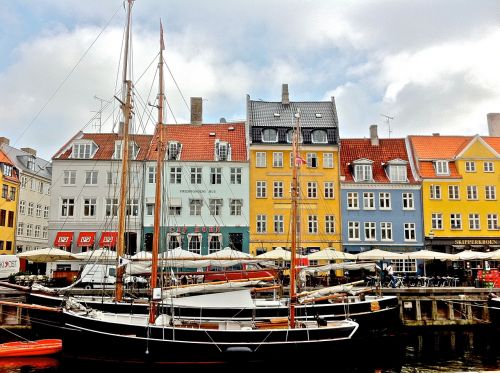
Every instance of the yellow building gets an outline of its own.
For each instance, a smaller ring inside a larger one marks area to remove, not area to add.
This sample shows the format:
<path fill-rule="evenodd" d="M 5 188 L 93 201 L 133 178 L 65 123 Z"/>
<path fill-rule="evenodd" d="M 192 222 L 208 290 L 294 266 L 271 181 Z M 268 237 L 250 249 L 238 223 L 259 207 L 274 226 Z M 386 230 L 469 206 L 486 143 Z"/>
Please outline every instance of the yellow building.
<path fill-rule="evenodd" d="M 0 254 L 15 254 L 15 238 L 17 207 L 17 201 L 19 181 L 19 176 L 17 168 L 15 168 L 13 163 L 4 152 L 0 151 L 0 173 L 1 177 L 0 182 L 1 187 L 0 202 Z"/>
<path fill-rule="evenodd" d="M 465 249 L 474 249 L 482 251 L 500 247 L 500 228 L 499 224 L 500 210 L 499 196 L 500 186 L 500 138 L 475 136 L 409 136 L 411 147 L 422 182 L 424 229 L 427 244 L 437 250 L 456 252 Z"/>
<path fill-rule="evenodd" d="M 299 177 L 299 241 L 297 245 L 304 254 L 330 247 L 340 250 L 340 220 L 338 153 L 338 124 L 334 100 L 325 102 L 290 102 L 288 98 L 288 88 L 284 84 L 281 102 L 252 101 L 248 98 L 247 106 L 248 110 L 247 118 L 250 134 L 250 185 L 249 189 L 250 211 L 250 253 L 255 255 L 278 247 L 291 248 L 291 212 L 292 156 L 292 132 L 297 120 L 297 108 L 300 112 L 301 137 L 300 152 L 301 158 L 307 163 L 300 166 Z"/>

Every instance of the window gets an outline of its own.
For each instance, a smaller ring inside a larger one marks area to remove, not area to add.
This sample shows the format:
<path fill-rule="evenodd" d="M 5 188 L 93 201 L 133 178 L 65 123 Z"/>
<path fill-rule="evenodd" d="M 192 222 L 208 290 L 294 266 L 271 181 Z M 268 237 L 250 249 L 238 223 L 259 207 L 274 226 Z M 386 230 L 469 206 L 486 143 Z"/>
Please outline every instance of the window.
<path fill-rule="evenodd" d="M 44 211 L 43 216 L 44 218 L 48 218 L 49 216 L 49 206 L 44 206 Z"/>
<path fill-rule="evenodd" d="M 488 200 L 496 200 L 496 186 L 485 186 L 485 199 Z"/>
<path fill-rule="evenodd" d="M 32 178 L 30 181 L 31 181 L 30 189 L 33 191 L 36 191 L 37 189 L 38 180 Z"/>
<path fill-rule="evenodd" d="M 470 186 L 467 186 L 467 199 L 470 200 L 477 200 L 478 198 L 478 193 L 477 186 L 472 185 L 468 185 Z"/>
<path fill-rule="evenodd" d="M 153 216 L 154 210 L 154 204 L 150 203 L 146 204 L 146 215 L 149 216 Z"/>
<path fill-rule="evenodd" d="M 40 225 L 36 225 L 34 231 L 34 236 L 35 238 L 39 238 L 40 236 L 41 231 L 41 227 Z"/>
<path fill-rule="evenodd" d="M 279 167 L 279 168 L 283 167 L 283 152 L 273 152 L 273 167 Z"/>
<path fill-rule="evenodd" d="M 284 233 L 284 216 L 282 215 L 274 215 L 274 232 L 277 233 Z"/>
<path fill-rule="evenodd" d="M 459 186 L 457 185 L 449 185 L 448 188 L 448 199 L 451 200 L 458 200 L 460 199 L 459 192 Z"/>
<path fill-rule="evenodd" d="M 348 192 L 347 195 L 347 209 L 359 209 L 358 194 L 357 192 Z"/>
<path fill-rule="evenodd" d="M 230 183 L 233 184 L 241 184 L 242 180 L 242 169 L 238 167 L 238 168 L 233 167 L 231 168 L 230 169 Z"/>
<path fill-rule="evenodd" d="M 33 216 L 34 207 L 34 203 L 30 202 L 28 204 L 27 215 L 32 216 Z"/>
<path fill-rule="evenodd" d="M 386 192 L 382 192 L 380 193 L 379 194 L 379 209 L 384 210 L 390 210 L 391 208 L 391 197 L 390 193 Z"/>
<path fill-rule="evenodd" d="M 180 143 L 179 143 L 175 141 L 170 141 L 168 144 L 168 155 L 167 153 L 168 160 L 178 160 L 178 159 L 180 152 Z"/>
<path fill-rule="evenodd" d="M 42 181 L 40 181 L 39 186 L 39 193 L 43 194 L 44 184 Z"/>
<path fill-rule="evenodd" d="M 117 216 L 118 214 L 118 199 L 116 198 L 106 198 L 105 213 L 105 214 L 107 217 L 112 216 Z"/>
<path fill-rule="evenodd" d="M 392 223 L 390 222 L 381 222 L 380 224 L 381 236 L 381 240 L 384 241 L 391 241 L 393 240 L 392 231 Z"/>
<path fill-rule="evenodd" d="M 363 195 L 363 209 L 366 210 L 371 210 L 375 209 L 374 193 L 372 192 L 364 192 Z"/>
<path fill-rule="evenodd" d="M 317 198 L 317 182 L 308 182 L 307 184 L 307 188 L 308 198 Z"/>
<path fill-rule="evenodd" d="M 7 226 L 13 228 L 14 226 L 14 211 L 8 211 L 8 222 Z"/>
<path fill-rule="evenodd" d="M 226 161 L 231 160 L 231 148 L 229 143 L 220 141 L 215 143 L 216 148 L 217 160 L 220 161 Z"/>
<path fill-rule="evenodd" d="M 296 189 L 296 194 L 297 198 L 301 198 L 300 191 L 300 186 L 297 182 Z M 293 182 L 291 182 L 290 185 L 290 197 L 294 196 L 293 195 Z"/>
<path fill-rule="evenodd" d="M 242 214 L 242 208 L 243 200 L 241 199 L 230 199 L 230 215 L 235 216 L 241 216 Z"/>
<path fill-rule="evenodd" d="M 448 161 L 444 161 L 440 160 L 441 161 L 435 161 L 434 164 L 436 175 L 449 175 L 449 168 Z"/>
<path fill-rule="evenodd" d="M 3 209 L 1 209 L 0 212 L 0 226 L 5 226 L 6 224 L 6 215 L 7 211 Z"/>
<path fill-rule="evenodd" d="M 415 273 L 417 270 L 416 260 L 414 259 L 396 259 L 392 261 L 394 269 L 395 272 L 408 273 Z"/>
<path fill-rule="evenodd" d="M 64 185 L 75 185 L 76 181 L 76 171 L 74 170 L 67 170 L 69 171 L 64 171 L 63 182 Z"/>
<path fill-rule="evenodd" d="M 325 215 L 325 233 L 330 234 L 334 234 L 335 232 L 335 216 L 333 215 Z"/>
<path fill-rule="evenodd" d="M 348 240 L 360 240 L 360 223 L 356 221 L 349 221 L 348 224 Z"/>
<path fill-rule="evenodd" d="M 137 199 L 128 199 L 127 202 L 126 211 L 126 215 L 129 216 L 138 216 L 139 206 L 139 200 Z"/>
<path fill-rule="evenodd" d="M 220 216 L 221 214 L 222 206 L 223 202 L 222 199 L 209 199 L 209 205 L 210 215 L 215 216 Z"/>
<path fill-rule="evenodd" d="M 486 160 L 483 164 L 483 168 L 484 172 L 494 172 L 494 166 L 493 162 L 487 161 Z"/>
<path fill-rule="evenodd" d="M 182 207 L 180 206 L 175 206 L 169 205 L 168 208 L 168 215 L 173 216 L 180 216 L 181 214 Z"/>
<path fill-rule="evenodd" d="M 315 153 L 307 153 L 306 156 L 307 167 L 312 168 L 316 168 L 317 166 L 317 154 Z"/>
<path fill-rule="evenodd" d="M 439 185 L 430 185 L 430 199 L 441 199 L 441 186 Z"/>
<path fill-rule="evenodd" d="M 74 198 L 62 198 L 61 205 L 61 216 L 64 217 L 73 217 L 74 215 L 74 208 L 75 202 Z"/>
<path fill-rule="evenodd" d="M 23 200 L 20 201 L 19 210 L 20 214 L 25 214 L 26 204 L 27 203 Z"/>
<path fill-rule="evenodd" d="M 498 214 L 494 213 L 496 214 L 487 214 L 487 218 L 488 230 L 499 230 L 498 218 Z"/>
<path fill-rule="evenodd" d="M 181 184 L 182 180 L 182 168 L 180 167 L 170 167 L 170 183 L 173 184 Z"/>
<path fill-rule="evenodd" d="M 217 184 L 221 184 L 222 176 L 222 168 L 218 167 L 212 167 L 210 173 L 210 183 L 213 185 Z"/>
<path fill-rule="evenodd" d="M 416 227 L 415 223 L 404 223 L 404 240 L 407 241 L 416 241 Z"/>
<path fill-rule="evenodd" d="M 267 196 L 267 182 L 265 181 L 257 181 L 256 188 L 256 198 L 266 198 Z"/>
<path fill-rule="evenodd" d="M 256 167 L 260 167 L 261 168 L 266 167 L 266 153 L 264 152 L 256 152 Z"/>
<path fill-rule="evenodd" d="M 262 141 L 265 142 L 278 142 L 278 131 L 274 129 L 264 129 L 262 132 Z"/>
<path fill-rule="evenodd" d="M 292 143 L 293 138 L 294 130 L 289 130 L 287 133 L 287 141 L 288 143 Z M 303 141 L 302 134 L 301 132 L 298 141 L 300 143 L 304 142 Z"/>
<path fill-rule="evenodd" d="M 148 169 L 148 183 L 153 184 L 157 183 L 156 182 L 156 166 L 149 166 Z M 108 172 L 108 180 L 109 180 L 110 172 Z M 108 184 L 112 184 L 109 182 L 108 182 Z"/>
<path fill-rule="evenodd" d="M 403 210 L 413 210 L 414 208 L 414 198 L 413 193 L 404 193 L 402 194 Z"/>
<path fill-rule="evenodd" d="M 317 215 L 308 215 L 308 233 L 313 234 L 319 233 L 318 232 L 318 219 Z"/>
<path fill-rule="evenodd" d="M 462 225 L 461 214 L 459 213 L 454 213 L 450 214 L 450 219 L 451 229 L 453 229 L 457 230 L 462 229 Z"/>
<path fill-rule="evenodd" d="M 200 167 L 191 167 L 190 172 L 191 185 L 192 184 L 202 184 L 202 168 Z"/>
<path fill-rule="evenodd" d="M 364 224 L 364 228 L 365 240 L 368 241 L 372 241 L 376 240 L 376 223 L 374 222 L 365 222 Z"/>
<path fill-rule="evenodd" d="M 327 136 L 327 132 L 324 130 L 314 130 L 312 133 L 311 137 L 312 143 L 317 143 L 326 144 L 328 141 Z"/>
<path fill-rule="evenodd" d="M 91 158 L 92 148 L 93 148 L 92 144 L 74 144 L 73 147 L 72 158 L 88 159 Z"/>
<path fill-rule="evenodd" d="M 28 179 L 26 176 L 22 176 L 21 179 L 21 188 L 25 189 L 27 185 Z"/>
<path fill-rule="evenodd" d="M 333 153 L 323 153 L 323 168 L 334 168 Z"/>
<path fill-rule="evenodd" d="M 17 235 L 20 236 L 24 235 L 24 223 L 22 222 L 18 222 L 17 231 Z"/>
<path fill-rule="evenodd" d="M 466 161 L 465 164 L 465 171 L 468 172 L 476 172 L 476 165 L 474 161 Z"/>
<path fill-rule="evenodd" d="M 259 215 L 258 213 L 256 222 L 257 222 L 256 226 L 257 230 L 257 233 L 266 233 L 267 229 L 266 224 L 266 215 L 260 214 Z"/>
<path fill-rule="evenodd" d="M 11 186 L 10 191 L 10 199 L 11 201 L 15 201 L 16 197 L 16 188 Z"/>
<path fill-rule="evenodd" d="M 188 251 L 193 252 L 199 254 L 201 253 L 201 244 L 202 236 L 199 234 L 188 234 Z"/>
<path fill-rule="evenodd" d="M 356 182 L 368 181 L 372 181 L 372 166 L 369 164 L 362 164 L 360 165 L 355 165 L 354 168 L 355 173 L 354 174 L 354 178 Z"/>
<path fill-rule="evenodd" d="M 283 198 L 283 182 L 281 181 L 277 181 L 273 182 L 273 198 Z"/>
<path fill-rule="evenodd" d="M 202 205 L 202 200 L 200 199 L 191 199 L 189 200 L 190 210 L 190 215 L 193 216 L 199 216 L 201 215 Z"/>
<path fill-rule="evenodd" d="M 221 243 L 222 238 L 222 234 L 218 233 L 219 234 L 210 234 L 208 235 L 208 239 L 209 253 L 213 253 L 221 250 L 222 246 L 222 241 Z"/>
<path fill-rule="evenodd" d="M 393 182 L 406 182 L 407 180 L 407 169 L 406 165 L 390 165 L 389 168 L 389 177 L 392 183 Z"/>
<path fill-rule="evenodd" d="M 324 182 L 324 198 L 327 199 L 333 199 L 334 197 L 334 182 Z"/>
<path fill-rule="evenodd" d="M 98 171 L 86 171 L 85 175 L 85 184 L 88 185 L 96 185 L 97 183 L 97 181 Z"/>
<path fill-rule="evenodd" d="M 45 225 L 42 229 L 42 237 L 43 239 L 47 239 L 48 233 L 48 227 L 46 226 Z"/>
<path fill-rule="evenodd" d="M 107 174 L 107 185 L 112 185 L 117 184 L 118 177 L 118 173 L 116 172 L 112 172 L 108 171 Z"/>
<path fill-rule="evenodd" d="M 30 237 L 32 236 L 33 226 L 32 224 L 27 224 L 26 235 L 26 236 Z"/>
<path fill-rule="evenodd" d="M 442 230 L 443 228 L 443 217 L 441 213 L 432 213 L 431 216 L 431 223 L 432 229 L 437 230 Z"/>
<path fill-rule="evenodd" d="M 480 230 L 480 217 L 478 213 L 470 213 L 469 216 L 469 229 L 472 230 Z"/>
<path fill-rule="evenodd" d="M 39 204 L 37 204 L 36 209 L 36 217 L 41 217 L 42 211 L 42 206 Z"/>

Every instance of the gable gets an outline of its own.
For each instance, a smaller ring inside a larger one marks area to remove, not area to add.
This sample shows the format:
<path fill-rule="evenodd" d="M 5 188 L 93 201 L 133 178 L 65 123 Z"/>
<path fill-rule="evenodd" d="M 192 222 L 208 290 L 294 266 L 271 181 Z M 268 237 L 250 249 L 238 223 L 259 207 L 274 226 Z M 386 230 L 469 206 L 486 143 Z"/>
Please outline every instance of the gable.
<path fill-rule="evenodd" d="M 476 158 L 485 159 L 495 159 L 499 156 L 495 152 L 493 148 L 485 142 L 479 137 L 475 137 L 471 142 L 458 156 L 457 158 L 472 159 L 478 159 Z"/>

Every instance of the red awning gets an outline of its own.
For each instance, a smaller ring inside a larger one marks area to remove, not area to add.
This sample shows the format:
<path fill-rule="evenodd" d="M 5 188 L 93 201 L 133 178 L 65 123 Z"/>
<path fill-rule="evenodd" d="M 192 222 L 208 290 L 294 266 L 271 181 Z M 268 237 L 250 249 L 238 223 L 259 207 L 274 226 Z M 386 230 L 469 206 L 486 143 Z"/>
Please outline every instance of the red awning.
<path fill-rule="evenodd" d="M 71 247 L 71 245 L 73 238 L 73 232 L 58 232 L 55 239 L 54 244 L 55 247 L 63 247 L 67 248 Z"/>
<path fill-rule="evenodd" d="M 77 246 L 82 247 L 86 247 L 93 246 L 95 241 L 95 232 L 80 232 L 78 238 L 77 242 Z"/>
<path fill-rule="evenodd" d="M 114 247 L 116 246 L 117 238 L 117 232 L 102 232 L 99 244 L 100 247 Z"/>

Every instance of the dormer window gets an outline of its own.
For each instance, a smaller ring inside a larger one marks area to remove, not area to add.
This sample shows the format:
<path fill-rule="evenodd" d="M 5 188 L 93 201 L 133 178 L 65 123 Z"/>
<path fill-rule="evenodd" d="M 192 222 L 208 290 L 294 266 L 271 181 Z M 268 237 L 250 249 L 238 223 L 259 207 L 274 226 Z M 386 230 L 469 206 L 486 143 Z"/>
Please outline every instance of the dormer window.
<path fill-rule="evenodd" d="M 275 129 L 264 129 L 262 132 L 262 140 L 263 142 L 274 143 L 278 142 L 278 131 Z"/>
<path fill-rule="evenodd" d="M 86 142 L 84 143 L 77 143 L 73 144 L 73 147 L 72 154 L 71 158 L 82 159 L 88 159 L 92 158 L 94 154 L 97 149 L 97 146 L 92 142 Z"/>
<path fill-rule="evenodd" d="M 450 174 L 448 161 L 438 160 L 439 161 L 435 161 L 434 164 L 436 175 L 448 175 Z"/>
<path fill-rule="evenodd" d="M 288 143 L 292 143 L 294 130 L 289 130 L 287 133 L 287 141 Z M 302 132 L 299 137 L 299 143 L 302 143 Z"/>
<path fill-rule="evenodd" d="M 399 159 L 395 159 L 397 160 L 392 160 L 388 162 L 388 167 L 387 165 L 388 172 L 388 176 L 391 182 L 407 182 L 407 162 L 403 160 Z"/>
<path fill-rule="evenodd" d="M 356 182 L 369 182 L 373 180 L 372 171 L 372 164 L 373 162 L 367 159 L 363 159 L 352 162 L 354 163 L 354 178 Z"/>
<path fill-rule="evenodd" d="M 314 130 L 312 133 L 312 142 L 314 143 L 318 143 L 325 144 L 328 142 L 327 137 L 327 132 L 323 130 Z"/>
<path fill-rule="evenodd" d="M 175 141 L 170 141 L 168 144 L 168 155 L 167 153 L 168 160 L 178 160 L 180 155 L 181 145 L 179 142 Z"/>
<path fill-rule="evenodd" d="M 27 160 L 26 165 L 29 170 L 34 171 L 35 169 L 35 159 L 31 157 L 27 158 Z"/>
<path fill-rule="evenodd" d="M 12 177 L 13 175 L 13 168 L 12 166 L 7 164 L 3 164 L 3 172 L 4 176 Z"/>
<path fill-rule="evenodd" d="M 118 140 L 116 141 L 115 142 L 115 150 L 113 155 L 113 159 L 122 159 L 123 154 L 122 150 L 123 146 L 123 142 L 122 140 Z M 136 143 L 134 142 L 129 142 L 129 159 L 136 159 L 140 149 Z"/>
<path fill-rule="evenodd" d="M 218 161 L 230 161 L 231 159 L 231 148 L 229 143 L 228 142 L 220 141 L 216 141 L 215 146 L 215 159 Z"/>

